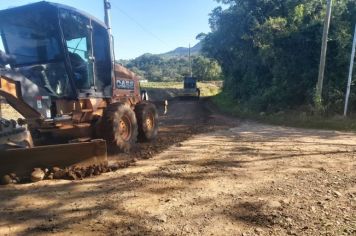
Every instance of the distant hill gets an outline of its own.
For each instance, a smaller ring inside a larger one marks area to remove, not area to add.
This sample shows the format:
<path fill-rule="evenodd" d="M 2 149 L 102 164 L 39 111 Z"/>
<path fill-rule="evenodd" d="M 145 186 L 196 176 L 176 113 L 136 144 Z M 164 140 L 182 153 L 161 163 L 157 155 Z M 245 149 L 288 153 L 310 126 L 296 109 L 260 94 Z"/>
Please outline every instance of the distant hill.
<path fill-rule="evenodd" d="M 150 81 L 181 81 L 185 76 L 190 74 L 190 65 L 188 57 L 189 55 L 189 48 L 184 47 L 180 47 L 166 53 L 158 54 L 153 54 L 147 53 L 140 56 L 134 59 L 130 60 L 119 60 L 118 62 L 122 64 L 126 67 L 131 70 L 142 78 L 146 79 Z M 209 59 L 204 59 L 201 55 L 201 51 L 202 47 L 200 42 L 191 48 L 191 50 L 193 69 L 197 70 L 197 63 L 206 67 L 210 67 L 216 64 L 210 63 Z M 208 61 L 208 65 L 202 65 Z M 210 79 L 204 75 L 205 79 Z M 196 60 L 198 57 L 200 60 Z"/>
<path fill-rule="evenodd" d="M 179 47 L 174 50 L 166 53 L 160 54 L 158 54 L 158 56 L 167 57 L 188 57 L 189 53 L 189 48 L 187 47 Z M 201 43 L 199 43 L 197 44 L 191 48 L 191 55 L 193 56 L 198 55 L 201 53 L 201 49 L 202 47 Z"/>

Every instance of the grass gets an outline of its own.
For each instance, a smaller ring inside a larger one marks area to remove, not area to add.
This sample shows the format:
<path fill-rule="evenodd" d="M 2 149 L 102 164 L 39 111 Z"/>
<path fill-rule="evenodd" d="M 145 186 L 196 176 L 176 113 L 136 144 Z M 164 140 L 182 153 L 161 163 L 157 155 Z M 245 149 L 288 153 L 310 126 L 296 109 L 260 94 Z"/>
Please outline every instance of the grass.
<path fill-rule="evenodd" d="M 317 115 L 309 115 L 305 112 L 301 111 L 289 111 L 276 113 L 272 114 L 260 113 L 246 111 L 242 111 L 240 105 L 235 102 L 227 93 L 221 93 L 212 98 L 213 103 L 218 106 L 221 111 L 227 114 L 243 119 L 248 119 L 269 124 L 277 125 L 281 125 L 300 128 L 317 129 L 333 130 L 344 131 L 356 131 L 356 117 L 353 116 L 346 118 L 340 115 L 328 117 Z"/>
<path fill-rule="evenodd" d="M 220 81 L 211 81 L 207 82 L 198 82 L 198 88 L 200 89 L 202 98 L 203 97 L 210 97 L 215 96 L 221 92 L 222 82 Z M 149 90 L 152 89 L 167 89 L 178 90 L 183 89 L 183 82 L 149 82 L 147 83 L 141 83 L 141 88 Z"/>
<path fill-rule="evenodd" d="M 178 89 L 183 88 L 183 84 L 180 82 L 148 82 L 146 83 L 140 83 L 141 87 L 141 88 L 150 89 Z"/>

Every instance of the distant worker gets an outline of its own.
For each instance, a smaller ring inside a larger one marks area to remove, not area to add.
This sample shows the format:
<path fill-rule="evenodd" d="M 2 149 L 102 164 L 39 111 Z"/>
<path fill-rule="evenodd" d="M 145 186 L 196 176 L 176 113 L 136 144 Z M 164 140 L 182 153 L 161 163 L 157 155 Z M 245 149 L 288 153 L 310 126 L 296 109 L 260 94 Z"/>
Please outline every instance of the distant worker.
<path fill-rule="evenodd" d="M 165 100 L 164 105 L 164 114 L 165 116 L 168 112 L 168 100 Z"/>
<path fill-rule="evenodd" d="M 148 101 L 149 100 L 148 93 L 146 90 L 142 90 L 141 93 L 141 99 L 144 101 Z"/>

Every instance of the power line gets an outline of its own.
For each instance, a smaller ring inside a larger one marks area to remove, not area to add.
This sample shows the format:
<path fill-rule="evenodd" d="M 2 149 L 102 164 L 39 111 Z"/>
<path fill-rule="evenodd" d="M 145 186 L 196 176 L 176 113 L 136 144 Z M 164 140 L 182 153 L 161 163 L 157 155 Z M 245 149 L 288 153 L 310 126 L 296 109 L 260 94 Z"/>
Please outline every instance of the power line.
<path fill-rule="evenodd" d="M 152 32 L 149 30 L 139 22 L 133 17 L 123 10 L 113 3 L 110 4 L 115 8 L 115 9 L 119 11 L 132 21 L 145 32 L 162 43 L 169 47 L 171 45 L 169 45 L 163 40 L 156 35 Z"/>

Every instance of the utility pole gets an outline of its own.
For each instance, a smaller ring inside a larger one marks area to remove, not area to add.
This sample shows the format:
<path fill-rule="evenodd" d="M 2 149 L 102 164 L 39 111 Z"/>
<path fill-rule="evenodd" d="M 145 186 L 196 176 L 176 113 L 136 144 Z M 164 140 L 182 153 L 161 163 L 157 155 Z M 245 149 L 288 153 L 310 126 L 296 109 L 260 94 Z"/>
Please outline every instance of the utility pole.
<path fill-rule="evenodd" d="M 351 86 L 353 71 L 354 61 L 355 57 L 356 43 L 356 23 L 355 25 L 354 37 L 353 42 L 352 51 L 351 55 L 350 66 L 348 80 L 346 96 L 345 101 L 344 114 L 345 118 L 347 116 L 348 108 L 349 99 Z"/>
<path fill-rule="evenodd" d="M 191 56 L 191 46 L 189 43 L 189 62 L 190 72 L 190 76 L 193 77 L 192 67 Z"/>
<path fill-rule="evenodd" d="M 332 5 L 332 0 L 327 0 L 327 7 L 326 18 L 324 24 L 323 36 L 322 41 L 322 45 L 320 63 L 318 79 L 316 90 L 315 104 L 319 109 L 321 105 L 322 103 L 322 94 L 324 77 L 327 49 L 328 38 L 330 23 L 331 19 Z"/>

